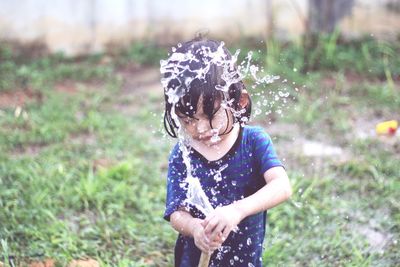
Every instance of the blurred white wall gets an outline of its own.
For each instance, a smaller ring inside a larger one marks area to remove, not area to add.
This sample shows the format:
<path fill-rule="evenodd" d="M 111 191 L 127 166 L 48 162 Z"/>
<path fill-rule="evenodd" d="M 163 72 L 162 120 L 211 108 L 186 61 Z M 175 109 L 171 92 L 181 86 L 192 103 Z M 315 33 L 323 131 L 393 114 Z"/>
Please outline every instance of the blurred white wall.
<path fill-rule="evenodd" d="M 158 42 L 165 43 L 175 42 L 192 38 L 198 30 L 208 29 L 212 35 L 224 39 L 233 39 L 243 37 L 255 36 L 266 38 L 270 30 L 279 38 L 291 38 L 301 35 L 305 29 L 305 20 L 307 16 L 308 0 L 171 0 L 167 1 L 159 0 L 56 0 L 49 1 L 42 0 L 0 0 L 0 40 L 11 40 L 23 43 L 36 42 L 42 43 L 48 47 L 50 51 L 61 51 L 71 55 L 104 50 L 110 44 L 124 45 L 134 40 L 145 40 L 155 38 Z M 344 31 L 353 36 L 367 31 L 378 35 L 382 33 L 391 35 L 399 33 L 400 17 L 398 13 L 392 12 L 385 7 L 390 0 L 356 0 L 356 5 L 351 16 L 345 18 L 341 24 Z"/>

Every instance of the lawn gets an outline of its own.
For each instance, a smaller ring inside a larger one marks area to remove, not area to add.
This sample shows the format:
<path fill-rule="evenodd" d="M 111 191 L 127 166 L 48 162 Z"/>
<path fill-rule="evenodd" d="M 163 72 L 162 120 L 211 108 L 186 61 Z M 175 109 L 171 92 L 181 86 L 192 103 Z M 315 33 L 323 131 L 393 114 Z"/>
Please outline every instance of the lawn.
<path fill-rule="evenodd" d="M 168 153 L 175 141 L 165 135 L 162 126 L 163 97 L 158 72 L 158 60 L 167 56 L 166 48 L 136 42 L 128 50 L 69 59 L 61 54 L 28 56 L 6 44 L 0 46 L 0 258 L 5 266 L 14 265 L 22 266 L 43 261 L 54 261 L 55 265 L 66 266 L 74 260 L 94 259 L 102 266 L 172 266 L 176 233 L 163 218 Z M 400 135 L 378 137 L 374 131 L 377 122 L 400 118 L 400 48 L 399 44 L 370 39 L 348 42 L 341 40 L 337 34 L 320 37 L 313 51 L 304 50 L 300 43 L 260 42 L 244 42 L 232 47 L 241 49 L 242 58 L 251 50 L 256 64 L 265 67 L 268 73 L 281 76 L 273 84 L 253 88 L 251 78 L 246 80 L 253 103 L 253 124 L 262 125 L 272 137 L 278 153 L 284 162 L 294 188 L 294 194 L 290 201 L 268 212 L 269 220 L 265 245 L 264 261 L 270 266 L 395 266 L 400 264 L 400 201 Z"/>

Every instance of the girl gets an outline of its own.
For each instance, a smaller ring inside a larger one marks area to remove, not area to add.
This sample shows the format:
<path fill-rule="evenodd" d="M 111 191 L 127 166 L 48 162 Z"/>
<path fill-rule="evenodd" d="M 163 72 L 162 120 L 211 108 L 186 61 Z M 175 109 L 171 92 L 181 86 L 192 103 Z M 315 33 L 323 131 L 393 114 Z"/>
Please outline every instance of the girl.
<path fill-rule="evenodd" d="M 262 266 L 262 249 L 266 224 L 266 211 L 291 197 L 291 188 L 286 172 L 276 154 L 270 138 L 262 128 L 245 125 L 251 115 L 251 100 L 241 79 L 241 75 L 234 63 L 237 55 L 232 56 L 221 42 L 201 39 L 195 39 L 178 46 L 166 61 L 160 62 L 166 103 L 164 117 L 164 125 L 168 134 L 173 137 L 177 137 L 181 131 L 184 135 L 185 141 L 190 147 L 188 155 L 190 162 L 190 175 L 198 178 L 205 193 L 214 209 L 206 218 L 199 209 L 187 202 L 185 179 L 188 175 L 182 148 L 178 143 L 171 152 L 169 160 L 166 207 L 164 216 L 179 233 L 175 248 L 175 266 L 198 266 L 201 252 L 211 254 L 210 266 Z"/>

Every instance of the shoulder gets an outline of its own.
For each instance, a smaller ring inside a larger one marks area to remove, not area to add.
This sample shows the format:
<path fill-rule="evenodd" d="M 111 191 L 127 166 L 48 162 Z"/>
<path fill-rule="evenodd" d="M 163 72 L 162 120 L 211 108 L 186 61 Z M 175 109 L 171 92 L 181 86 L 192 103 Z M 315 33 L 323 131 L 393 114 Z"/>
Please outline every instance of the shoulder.
<path fill-rule="evenodd" d="M 169 156 L 169 163 L 172 163 L 182 161 L 182 153 L 180 148 L 179 143 L 176 143 L 174 147 L 172 149 Z"/>
<path fill-rule="evenodd" d="M 180 173 L 185 171 L 186 169 L 182 155 L 182 152 L 178 143 L 172 148 L 172 149 L 169 156 L 168 163 L 168 176 L 172 175 L 175 176 Z"/>
<path fill-rule="evenodd" d="M 271 138 L 270 137 L 262 127 L 258 126 L 249 126 L 247 125 L 243 127 L 243 135 L 248 141 L 253 143 L 264 142 L 271 142 Z"/>

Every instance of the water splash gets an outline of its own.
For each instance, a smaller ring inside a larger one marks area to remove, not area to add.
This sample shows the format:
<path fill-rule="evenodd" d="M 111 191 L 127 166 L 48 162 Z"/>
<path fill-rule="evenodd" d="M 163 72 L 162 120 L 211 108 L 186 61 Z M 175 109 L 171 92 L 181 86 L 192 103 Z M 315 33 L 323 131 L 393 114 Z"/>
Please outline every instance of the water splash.
<path fill-rule="evenodd" d="M 215 171 L 214 178 L 215 181 L 218 182 L 222 181 L 222 171 L 228 167 L 228 164 L 226 164 L 222 166 L 217 170 Z"/>
<path fill-rule="evenodd" d="M 213 210 L 214 210 L 203 190 L 199 181 L 199 179 L 192 177 L 188 177 L 187 180 L 188 184 L 189 184 L 187 193 L 187 197 L 186 202 L 194 206 L 205 215 L 211 214 Z"/>

